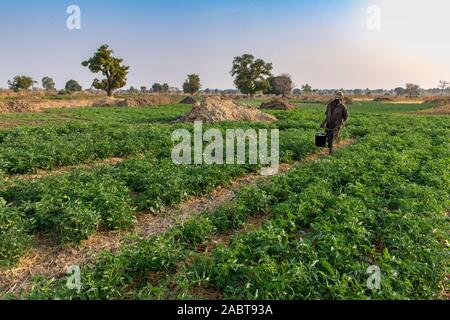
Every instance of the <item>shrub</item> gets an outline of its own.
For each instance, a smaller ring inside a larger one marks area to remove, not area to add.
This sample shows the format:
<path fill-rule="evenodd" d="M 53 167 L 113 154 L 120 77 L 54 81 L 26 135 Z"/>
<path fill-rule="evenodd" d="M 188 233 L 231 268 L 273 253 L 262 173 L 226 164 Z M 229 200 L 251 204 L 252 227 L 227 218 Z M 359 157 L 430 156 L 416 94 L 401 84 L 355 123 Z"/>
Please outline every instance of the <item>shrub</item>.
<path fill-rule="evenodd" d="M 26 219 L 20 214 L 18 210 L 6 205 L 6 201 L 2 198 L 0 198 L 0 267 L 9 266 L 16 261 L 24 252 L 28 246 L 31 238 L 27 233 Z"/>
<path fill-rule="evenodd" d="M 55 232 L 57 238 L 62 242 L 72 241 L 77 242 L 86 239 L 101 226 L 110 229 L 122 229 L 134 224 L 134 214 L 130 205 L 131 201 L 128 188 L 107 174 L 104 169 L 100 168 L 91 172 L 77 170 L 69 174 L 41 179 L 31 184 L 22 182 L 16 187 L 8 191 L 7 196 L 18 203 L 20 209 L 24 211 L 33 224 L 35 229 L 47 232 Z"/>
<path fill-rule="evenodd" d="M 196 246 L 200 244 L 206 240 L 214 233 L 215 229 L 213 223 L 207 218 L 200 218 L 196 220 L 189 220 L 179 227 L 174 228 L 172 231 L 174 234 L 174 239 L 179 242 L 188 244 L 191 246 Z"/>
<path fill-rule="evenodd" d="M 229 229 L 237 229 L 245 223 L 247 217 L 245 209 L 242 205 L 234 204 L 224 204 L 213 211 L 205 213 L 205 214 L 210 220 L 218 231 L 219 232 L 223 232 Z"/>
<path fill-rule="evenodd" d="M 62 243 L 69 242 L 79 242 L 86 239 L 97 230 L 101 220 L 101 216 L 100 213 L 85 206 L 78 200 L 66 202 L 63 198 L 53 198 L 50 196 L 45 196 L 38 204 L 36 207 L 36 214 L 41 223 L 44 221 L 51 231 L 53 231 Z"/>

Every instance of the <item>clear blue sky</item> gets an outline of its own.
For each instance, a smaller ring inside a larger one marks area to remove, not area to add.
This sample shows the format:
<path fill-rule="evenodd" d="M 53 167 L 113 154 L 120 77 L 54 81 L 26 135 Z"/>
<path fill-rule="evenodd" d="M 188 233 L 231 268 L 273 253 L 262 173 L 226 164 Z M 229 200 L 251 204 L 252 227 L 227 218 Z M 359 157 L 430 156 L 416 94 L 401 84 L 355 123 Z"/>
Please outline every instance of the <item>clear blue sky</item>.
<path fill-rule="evenodd" d="M 89 87 L 93 77 L 80 63 L 103 43 L 108 43 L 131 68 L 127 86 L 150 86 L 155 82 L 167 82 L 179 88 L 188 73 L 200 73 L 204 88 L 229 88 L 233 86 L 229 73 L 233 56 L 250 53 L 274 63 L 275 73 L 290 73 L 298 86 L 307 82 L 318 88 L 391 87 L 401 85 L 408 81 L 416 82 L 425 87 L 435 86 L 440 79 L 450 79 L 450 48 L 448 42 L 449 19 L 441 13 L 450 11 L 448 0 L 375 0 L 371 1 L 341 0 L 304 1 L 300 0 L 172 0 L 122 0 L 78 0 L 66 1 L 56 0 L 34 1 L 0 0 L 0 87 L 7 87 L 7 80 L 18 74 L 28 74 L 39 80 L 44 76 L 52 76 L 61 88 L 68 79 L 76 79 L 85 87 Z M 82 29 L 69 31 L 66 27 L 66 8 L 73 3 L 81 8 Z M 367 9 L 371 3 L 381 7 L 382 27 L 379 31 L 369 30 L 366 25 Z"/>

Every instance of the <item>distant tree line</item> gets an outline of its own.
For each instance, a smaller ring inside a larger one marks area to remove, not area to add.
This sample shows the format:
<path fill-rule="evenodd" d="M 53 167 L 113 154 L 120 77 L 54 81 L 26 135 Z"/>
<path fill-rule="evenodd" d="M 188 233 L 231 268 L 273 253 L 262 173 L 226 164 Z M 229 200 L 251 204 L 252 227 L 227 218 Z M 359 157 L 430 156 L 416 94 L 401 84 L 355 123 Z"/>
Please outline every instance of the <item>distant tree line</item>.
<path fill-rule="evenodd" d="M 398 87 L 392 90 L 382 89 L 313 89 L 310 84 L 303 84 L 300 88 L 296 88 L 291 76 L 287 73 L 276 76 L 272 74 L 273 67 L 272 63 L 267 62 L 250 54 L 244 54 L 233 59 L 231 73 L 234 79 L 234 83 L 237 89 L 230 89 L 224 90 L 208 88 L 201 92 L 208 94 L 219 93 L 234 94 L 238 93 L 252 96 L 256 94 L 268 94 L 284 96 L 289 94 L 300 95 L 308 95 L 312 94 L 325 95 L 333 94 L 338 90 L 344 91 L 346 94 L 359 96 L 364 95 L 368 96 L 375 95 L 393 95 L 413 97 L 417 97 L 423 94 L 450 94 L 450 83 L 443 80 L 439 81 L 438 87 L 426 90 L 421 89 L 419 85 L 412 83 L 408 83 L 403 87 Z M 92 73 L 102 75 L 101 79 L 95 78 L 92 83 L 91 88 L 105 92 L 108 97 L 112 97 L 115 91 L 124 87 L 127 81 L 127 77 L 130 67 L 123 64 L 123 59 L 114 56 L 114 52 L 106 44 L 99 47 L 92 57 L 82 62 L 82 66 L 87 67 Z M 19 75 L 8 81 L 9 88 L 15 92 L 32 90 L 37 82 L 31 76 Z M 199 93 L 202 87 L 200 76 L 194 73 L 188 75 L 186 81 L 181 85 L 184 93 L 192 95 Z M 149 90 L 145 85 L 138 88 L 132 87 L 127 91 L 133 93 L 167 93 L 172 90 L 167 83 L 154 83 Z M 77 92 L 83 90 L 81 85 L 76 80 L 70 79 L 66 84 L 64 89 L 58 92 L 62 94 Z M 56 92 L 55 81 L 47 76 L 41 79 L 42 87 L 48 92 Z"/>

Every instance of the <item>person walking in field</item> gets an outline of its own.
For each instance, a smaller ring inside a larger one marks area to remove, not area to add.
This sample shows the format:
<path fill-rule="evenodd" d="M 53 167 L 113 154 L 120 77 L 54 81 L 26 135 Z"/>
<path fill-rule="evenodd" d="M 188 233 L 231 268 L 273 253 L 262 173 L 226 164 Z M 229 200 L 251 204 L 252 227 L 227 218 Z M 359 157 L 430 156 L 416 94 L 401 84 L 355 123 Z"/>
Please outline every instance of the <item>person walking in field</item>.
<path fill-rule="evenodd" d="M 347 121 L 349 116 L 347 108 L 344 102 L 344 93 L 339 90 L 336 95 L 335 99 L 330 102 L 327 107 L 326 113 L 326 119 L 320 127 L 326 129 L 329 152 L 330 156 L 333 151 L 333 146 L 334 142 L 339 140 L 341 131 Z"/>

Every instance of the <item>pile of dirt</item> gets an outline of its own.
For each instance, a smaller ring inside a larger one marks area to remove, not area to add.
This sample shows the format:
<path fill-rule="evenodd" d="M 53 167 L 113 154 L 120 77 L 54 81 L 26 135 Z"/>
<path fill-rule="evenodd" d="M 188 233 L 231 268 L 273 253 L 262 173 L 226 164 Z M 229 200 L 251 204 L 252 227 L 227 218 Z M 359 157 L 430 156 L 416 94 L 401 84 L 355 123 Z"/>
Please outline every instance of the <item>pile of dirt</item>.
<path fill-rule="evenodd" d="M 39 107 L 36 105 L 28 101 L 24 100 L 8 100 L 10 101 L 5 101 L 0 104 L 0 112 L 29 112 L 38 111 Z"/>
<path fill-rule="evenodd" d="M 138 97 L 128 98 L 125 100 L 123 105 L 127 106 L 128 107 L 150 107 L 155 106 L 154 100 L 150 97 L 142 96 L 143 97 Z"/>
<path fill-rule="evenodd" d="M 296 108 L 295 106 L 291 104 L 287 98 L 276 98 L 272 100 L 271 101 L 262 103 L 260 107 L 261 109 L 265 109 L 284 110 L 291 110 Z"/>
<path fill-rule="evenodd" d="M 195 104 L 192 110 L 180 118 L 180 121 L 189 122 L 200 121 L 210 123 L 210 122 L 233 121 L 247 121 L 268 122 L 277 120 L 274 116 L 263 113 L 256 108 L 238 104 L 232 100 L 226 99 L 222 99 L 218 97 L 206 97 L 203 102 Z"/>
<path fill-rule="evenodd" d="M 190 104 L 192 105 L 197 103 L 196 99 L 192 97 L 187 97 L 185 98 L 178 103 L 183 104 Z"/>

